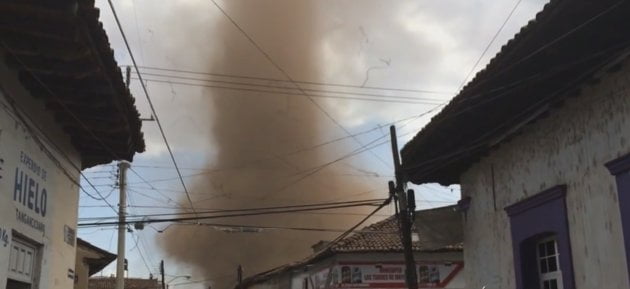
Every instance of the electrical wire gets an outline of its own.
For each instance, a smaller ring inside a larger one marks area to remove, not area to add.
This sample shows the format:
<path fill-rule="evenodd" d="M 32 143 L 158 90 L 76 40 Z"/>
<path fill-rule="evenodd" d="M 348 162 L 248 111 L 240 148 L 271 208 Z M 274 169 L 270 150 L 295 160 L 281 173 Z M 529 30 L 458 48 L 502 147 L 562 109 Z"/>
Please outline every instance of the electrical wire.
<path fill-rule="evenodd" d="M 564 33 L 536 49 L 524 57 L 510 63 L 497 71 L 493 74 L 497 75 L 503 74 L 512 69 L 518 65 L 531 58 L 537 55 L 546 49 L 562 40 L 576 32 L 587 26 L 596 20 L 602 17 L 611 12 L 625 2 L 628 0 L 620 0 L 597 14 Z M 475 85 L 468 89 L 473 89 L 487 82 L 490 78 L 485 79 L 473 84 Z"/>
<path fill-rule="evenodd" d="M 45 133 L 43 129 L 36 124 L 36 123 L 22 108 L 18 107 L 17 103 L 9 93 L 5 93 L 5 97 L 11 100 L 11 105 L 12 113 L 4 102 L 3 107 L 6 112 L 14 116 L 27 130 L 35 142 L 37 142 L 49 159 L 51 159 L 69 180 L 76 185 L 88 196 L 96 200 L 100 199 L 92 195 L 75 179 L 47 147 L 34 130 L 36 129 L 46 142 L 54 149 L 65 159 L 67 163 L 79 173 L 80 177 L 83 177 L 89 185 L 110 208 L 117 214 L 117 211 L 103 196 L 90 180 L 84 175 L 82 171 L 58 145 Z M 54 97 L 56 96 L 33 72 L 17 55 L 13 54 L 4 41 L 0 39 L 0 42 L 5 50 L 9 52 L 14 58 L 21 65 Z M 1 91 L 5 91 L 3 86 Z"/>
<path fill-rule="evenodd" d="M 243 28 L 220 6 L 216 0 L 210 0 L 214 5 L 241 33 L 270 63 L 291 83 L 319 110 L 331 121 L 347 135 L 353 135 L 342 125 L 312 97 L 298 84 L 294 81 L 292 77 L 276 62 L 273 59 Z M 373 156 L 387 167 L 391 167 L 391 165 L 383 160 L 383 159 L 371 150 L 369 151 Z M 359 145 L 363 146 L 363 144 L 356 136 L 351 138 Z"/>
<path fill-rule="evenodd" d="M 135 243 L 135 247 L 138 249 L 138 253 L 140 256 L 146 268 L 149 273 L 153 273 L 144 256 L 141 251 L 139 245 L 138 247 L 138 242 L 140 238 L 140 237 L 138 234 L 136 239 L 133 238 L 134 232 L 135 231 L 131 230 L 132 238 L 133 239 Z M 131 249 L 130 252 L 134 250 L 132 249 Z"/>
<path fill-rule="evenodd" d="M 185 183 L 181 175 L 182 175 L 174 156 L 172 149 L 167 139 L 160 121 L 156 111 L 145 84 L 143 80 L 139 70 L 134 56 L 130 46 L 119 19 L 112 1 L 108 0 L 108 2 L 117 25 L 123 39 L 128 52 L 138 77 L 140 80 L 141 86 L 159 130 L 170 156 L 177 173 L 180 178 L 180 181 L 185 193 L 189 203 L 191 209 L 194 213 L 195 209 L 193 203 Z"/>
<path fill-rule="evenodd" d="M 163 74 L 157 73 L 143 72 L 143 75 L 152 77 L 156 77 L 170 79 L 176 79 L 224 84 L 240 86 L 247 86 L 265 88 L 287 90 L 298 90 L 295 88 L 284 86 L 265 84 L 220 80 L 205 78 L 197 78 L 184 76 Z M 343 94 L 359 96 L 376 97 L 395 99 L 422 101 L 436 101 L 440 102 L 444 100 L 442 99 L 396 95 L 392 95 L 349 91 L 337 90 L 315 89 L 304 88 L 304 91 L 336 94 Z"/>
<path fill-rule="evenodd" d="M 300 208 L 308 208 L 327 209 L 332 206 L 335 208 L 340 205 L 370 205 L 385 200 L 383 199 L 368 199 L 364 200 L 348 201 L 339 202 L 317 203 L 309 204 L 293 205 L 249 208 L 237 209 L 210 209 L 206 211 L 198 211 L 198 214 L 229 213 L 242 212 L 268 211 L 269 210 L 282 210 Z M 138 215 L 135 217 L 147 217 L 164 216 L 181 215 L 196 214 L 191 212 L 177 212 L 179 213 L 155 214 Z M 112 219 L 117 217 L 91 217 L 87 218 L 80 218 L 80 220 L 109 219 Z"/>
<path fill-rule="evenodd" d="M 510 12 L 498 30 L 494 35 L 481 54 L 460 85 L 458 89 L 459 92 L 464 86 L 467 82 L 469 78 L 475 70 L 483 58 L 489 50 L 491 46 L 498 37 L 501 32 L 504 28 L 520 4 L 521 4 L 522 0 L 518 0 L 511 10 Z"/>
<path fill-rule="evenodd" d="M 372 90 L 389 91 L 406 92 L 430 94 L 435 94 L 452 95 L 454 92 L 438 91 L 434 90 L 412 89 L 395 88 L 383 87 L 365 86 L 331 83 L 308 81 L 302 81 L 294 80 L 295 83 L 320 86 L 338 87 L 349 88 Z M 261 81 L 285 83 L 291 83 L 290 81 L 279 79 L 247 76 L 228 74 L 204 72 L 195 71 L 179 69 L 150 66 L 139 66 L 139 68 L 147 70 L 152 70 L 170 72 L 191 74 L 211 76 L 242 79 Z"/>
<path fill-rule="evenodd" d="M 250 225 L 231 224 L 213 223 L 172 223 L 175 225 L 186 225 L 201 226 L 214 227 L 227 228 L 240 229 L 244 228 L 248 229 L 271 230 L 283 230 L 300 231 L 321 232 L 345 233 L 347 229 L 320 228 L 304 227 L 296 227 L 274 226 Z M 378 231 L 374 230 L 368 231 L 354 230 L 351 232 L 356 233 L 393 234 L 399 234 L 395 231 Z M 157 230 L 158 233 L 163 233 L 165 230 Z"/>
<path fill-rule="evenodd" d="M 369 206 L 375 205 L 375 203 L 359 203 L 355 204 L 328 206 L 324 208 L 303 208 L 284 210 L 278 210 L 266 212 L 257 212 L 234 214 L 187 217 L 183 217 L 160 219 L 153 219 L 139 218 L 139 220 L 127 220 L 124 222 L 115 221 L 109 222 L 97 222 L 79 223 L 77 227 L 93 227 L 119 225 L 125 225 L 140 222 L 146 224 L 171 222 L 190 221 L 224 218 L 252 216 L 279 214 L 294 212 L 300 212 L 318 210 L 323 210 L 354 207 Z"/>
<path fill-rule="evenodd" d="M 438 164 L 422 171 L 413 171 L 413 174 L 419 177 L 425 176 L 457 160 L 461 155 L 473 150 L 477 149 L 484 145 L 484 140 L 487 136 L 500 129 L 507 123 L 512 123 L 516 120 L 521 118 L 525 115 L 531 114 L 533 110 L 539 109 L 542 104 L 558 95 L 567 88 L 572 86 L 583 78 L 595 72 L 601 68 L 599 67 L 594 67 L 584 72 L 573 81 L 564 86 L 523 110 L 509 121 L 505 121 L 502 125 L 491 130 L 473 140 L 469 146 L 463 149 L 454 151 L 454 152 L 427 160 L 419 163 L 415 163 L 411 166 L 404 167 L 404 169 L 410 172 L 415 169 L 423 167 L 431 163 L 440 161 Z M 537 115 L 542 112 L 541 111 L 533 112 Z"/>
<path fill-rule="evenodd" d="M 167 80 L 163 80 L 152 78 L 143 78 L 143 81 L 159 83 L 182 85 L 197 87 L 213 88 L 242 91 L 255 92 L 262 93 L 288 95 L 303 95 L 294 92 L 277 90 L 267 90 L 250 88 L 203 84 L 198 84 L 186 82 Z M 339 96 L 320 94 L 314 94 L 310 93 L 308 96 L 318 98 L 325 98 L 338 99 L 367 101 L 388 103 L 428 105 L 433 104 L 439 104 L 439 102 L 405 100 L 391 99 L 392 100 L 373 98 L 343 96 Z M 132 77 L 132 79 L 141 80 L 138 78 Z M 292 88 L 284 88 L 288 90 Z"/>
<path fill-rule="evenodd" d="M 380 205 L 376 208 L 372 212 L 362 219 L 356 224 L 340 235 L 320 250 L 320 252 L 324 252 L 328 250 L 330 248 L 335 245 L 340 241 L 353 232 L 366 221 L 379 211 L 384 207 L 388 205 L 392 200 L 391 196 L 387 199 Z"/>
<path fill-rule="evenodd" d="M 159 190 L 155 187 L 153 186 L 152 182 L 147 181 L 147 180 L 134 169 L 130 166 L 129 168 L 137 177 L 141 179 L 142 183 L 149 185 L 151 188 L 151 189 L 155 191 L 170 202 L 176 203 L 178 202 L 176 202 L 164 194 Z M 128 185 L 130 185 L 130 183 L 125 184 Z"/>

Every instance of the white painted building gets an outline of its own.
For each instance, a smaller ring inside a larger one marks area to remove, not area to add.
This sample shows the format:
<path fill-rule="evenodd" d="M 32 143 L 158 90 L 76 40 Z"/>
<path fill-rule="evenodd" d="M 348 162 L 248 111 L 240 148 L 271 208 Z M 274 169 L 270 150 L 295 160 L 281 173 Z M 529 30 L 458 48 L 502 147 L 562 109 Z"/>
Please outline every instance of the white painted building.
<path fill-rule="evenodd" d="M 407 288 L 405 281 L 405 267 L 403 249 L 396 219 L 392 217 L 366 227 L 359 232 L 331 245 L 326 242 L 320 242 L 313 246 L 315 253 L 304 260 L 272 269 L 245 279 L 239 288 L 244 289 L 318 289 L 341 288 Z M 445 288 L 464 289 L 463 264 L 460 215 L 453 206 L 439 208 L 420 211 L 416 213 L 415 230 L 417 238 L 413 244 L 419 288 Z"/>
<path fill-rule="evenodd" d="M 119 159 L 131 160 L 134 154 L 144 149 L 138 114 L 115 61 L 105 34 L 98 20 L 98 11 L 89 0 L 57 1 L 1 1 L 0 6 L 0 119 L 0 288 L 15 289 L 37 288 L 42 289 L 73 288 L 76 247 L 76 229 L 78 213 L 80 170 Z"/>
<path fill-rule="evenodd" d="M 479 73 L 442 112 L 402 150 L 403 165 L 413 183 L 460 184 L 462 193 L 461 207 L 463 218 L 466 249 L 464 255 L 467 288 L 505 289 L 556 288 L 568 289 L 629 288 L 630 216 L 630 61 L 628 54 L 630 47 L 630 4 L 626 1 L 610 1 L 554 0 L 500 51 L 484 70 Z"/>

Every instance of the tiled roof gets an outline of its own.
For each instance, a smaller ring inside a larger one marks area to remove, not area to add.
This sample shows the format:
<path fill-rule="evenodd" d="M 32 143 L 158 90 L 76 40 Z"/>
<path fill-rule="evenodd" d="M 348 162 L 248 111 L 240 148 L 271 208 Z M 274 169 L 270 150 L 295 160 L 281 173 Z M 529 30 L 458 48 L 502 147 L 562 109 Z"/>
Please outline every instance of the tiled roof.
<path fill-rule="evenodd" d="M 483 70 L 479 72 L 439 114 L 408 143 L 404 147 L 401 152 L 403 166 L 413 183 L 430 183 L 453 184 L 459 182 L 459 175 L 473 163 L 485 155 L 492 149 L 520 132 L 528 124 L 538 119 L 570 97 L 579 93 L 582 86 L 598 80 L 593 78 L 600 72 L 618 68 L 618 63 L 623 60 L 630 45 L 630 2 L 615 0 L 551 0 L 535 18 L 510 40 Z"/>
<path fill-rule="evenodd" d="M 94 0 L 0 0 L 0 52 L 9 68 L 16 72 L 20 82 L 34 97 L 39 99 L 53 114 L 56 120 L 70 137 L 73 144 L 81 155 L 83 168 L 110 162 L 117 159 L 132 160 L 135 153 L 144 151 L 145 147 L 139 115 L 129 90 L 124 83 L 121 71 L 116 62 L 107 36 L 99 19 L 99 11 L 94 5 Z"/>
<path fill-rule="evenodd" d="M 161 284 L 155 279 L 125 278 L 125 289 L 161 289 Z M 100 277 L 98 278 L 90 278 L 88 282 L 88 289 L 116 289 L 116 278 L 112 277 Z"/>
<path fill-rule="evenodd" d="M 430 210 L 418 211 L 416 215 L 416 223 L 414 230 L 419 237 L 417 241 L 413 242 L 413 250 L 418 252 L 447 251 L 458 251 L 463 249 L 463 245 L 461 237 L 461 228 L 456 227 L 460 221 L 454 206 L 449 206 Z M 375 223 L 364 228 L 360 231 L 338 242 L 328 249 L 333 253 L 366 252 L 403 252 L 403 247 L 399 233 L 399 226 L 396 218 L 393 216 L 382 221 Z M 432 238 L 430 235 L 438 235 L 453 234 L 453 230 L 459 238 L 443 239 Z M 449 223 L 449 226 L 445 226 L 446 218 L 452 215 L 456 217 L 458 223 Z M 424 224 L 424 220 L 429 220 L 436 228 L 427 229 L 428 227 Z M 430 214 L 435 215 L 431 217 L 426 216 Z"/>
<path fill-rule="evenodd" d="M 305 259 L 297 262 L 280 266 L 265 272 L 260 273 L 247 278 L 243 281 L 242 288 L 246 288 L 252 285 L 268 280 L 273 277 L 298 267 L 313 263 L 336 254 L 351 253 L 400 253 L 404 251 L 398 230 L 398 223 L 394 215 L 384 220 L 365 227 L 359 231 L 330 246 L 326 247 Z M 415 252 L 459 252 L 463 250 L 463 239 L 460 214 L 455 205 L 417 211 L 414 230 L 419 236 L 418 240 L 412 244 Z M 316 246 L 323 246 L 320 241 Z"/>
<path fill-rule="evenodd" d="M 398 220 L 393 216 L 382 221 L 375 223 L 364 228 L 360 231 L 346 238 L 331 246 L 330 250 L 333 252 L 398 252 L 403 250 L 403 248 L 400 236 L 398 232 Z M 419 242 L 414 242 L 413 245 L 414 250 L 420 250 Z"/>

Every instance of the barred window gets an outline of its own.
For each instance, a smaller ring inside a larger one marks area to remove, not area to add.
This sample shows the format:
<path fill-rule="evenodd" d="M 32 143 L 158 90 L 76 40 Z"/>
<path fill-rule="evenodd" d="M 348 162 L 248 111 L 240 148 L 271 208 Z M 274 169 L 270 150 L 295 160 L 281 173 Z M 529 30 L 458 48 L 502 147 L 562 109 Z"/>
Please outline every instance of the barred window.
<path fill-rule="evenodd" d="M 559 256 L 556 239 L 552 237 L 553 238 L 546 238 L 538 242 L 537 247 L 539 278 L 541 284 L 540 288 L 545 289 L 563 289 L 562 282 L 561 269 L 559 265 Z"/>

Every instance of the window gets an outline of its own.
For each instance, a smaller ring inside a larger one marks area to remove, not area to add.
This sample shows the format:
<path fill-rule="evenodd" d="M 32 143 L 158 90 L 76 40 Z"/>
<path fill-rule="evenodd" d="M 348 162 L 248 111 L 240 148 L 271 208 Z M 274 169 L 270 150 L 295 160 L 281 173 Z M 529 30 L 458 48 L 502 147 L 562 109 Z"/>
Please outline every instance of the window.
<path fill-rule="evenodd" d="M 516 289 L 529 289 L 533 288 L 550 289 L 575 289 L 573 271 L 569 230 L 565 204 L 566 186 L 560 185 L 549 189 L 505 208 L 510 220 L 510 226 L 512 239 L 516 285 Z"/>
<path fill-rule="evenodd" d="M 541 287 L 539 288 L 546 289 L 562 289 L 562 277 L 559 265 L 559 254 L 557 248 L 557 243 L 554 237 L 550 238 L 546 238 L 538 242 L 537 247 L 538 268 Z"/>
<path fill-rule="evenodd" d="M 9 257 L 8 276 L 9 281 L 8 288 L 31 288 L 36 279 L 39 266 L 39 260 L 38 247 L 32 244 L 26 240 L 21 238 L 14 233 L 11 244 Z"/>

